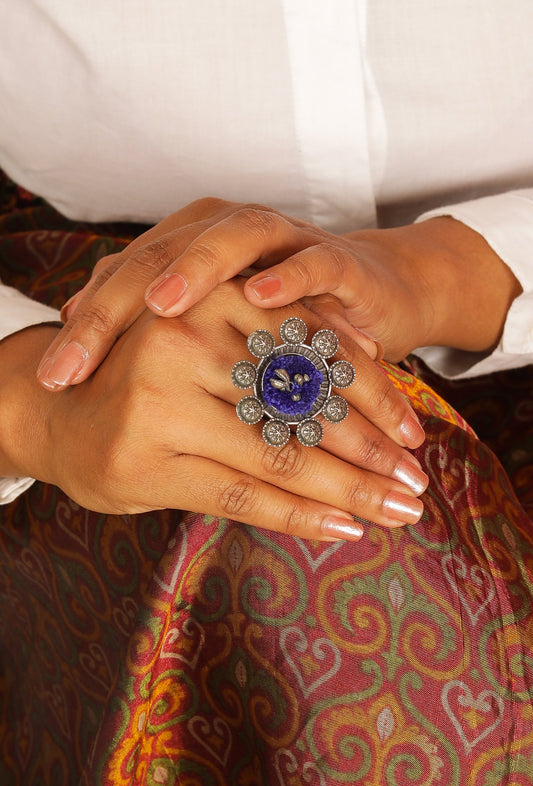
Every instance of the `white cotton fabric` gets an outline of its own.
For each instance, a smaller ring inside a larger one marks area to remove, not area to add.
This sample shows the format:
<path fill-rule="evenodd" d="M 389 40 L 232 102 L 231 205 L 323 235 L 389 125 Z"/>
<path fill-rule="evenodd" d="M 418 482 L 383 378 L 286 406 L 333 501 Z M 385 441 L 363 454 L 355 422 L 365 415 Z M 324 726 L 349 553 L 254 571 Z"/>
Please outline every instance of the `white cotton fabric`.
<path fill-rule="evenodd" d="M 450 214 L 482 234 L 516 275 L 525 291 L 512 305 L 499 346 L 487 356 L 432 347 L 419 352 L 436 371 L 449 376 L 469 376 L 533 362 L 533 81 L 533 7 L 529 0 L 447 0 L 439 4 L 410 0 L 333 0 L 323 3 L 295 0 L 98 0 L 74 3 L 69 0 L 0 0 L 0 165 L 17 182 L 45 198 L 67 216 L 79 219 L 155 222 L 194 199 L 205 195 L 264 203 L 338 233 L 371 226 L 392 226 L 435 215 Z M 41 305 L 23 304 L 0 287 L 0 337 L 44 319 Z"/>

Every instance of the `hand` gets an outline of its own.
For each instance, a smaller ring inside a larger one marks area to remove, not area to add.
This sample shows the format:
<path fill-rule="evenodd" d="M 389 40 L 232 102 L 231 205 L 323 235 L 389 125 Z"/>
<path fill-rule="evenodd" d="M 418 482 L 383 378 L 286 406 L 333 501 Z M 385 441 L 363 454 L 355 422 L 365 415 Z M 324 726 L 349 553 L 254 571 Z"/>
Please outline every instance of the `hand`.
<path fill-rule="evenodd" d="M 169 217 L 137 239 L 120 254 L 101 260 L 89 285 L 66 306 L 67 324 L 47 352 L 39 371 L 42 383 L 51 372 L 56 387 L 83 381 L 98 366 L 118 336 L 136 319 L 146 305 L 163 316 L 177 316 L 199 301 L 218 284 L 250 266 L 270 269 L 249 279 L 244 292 L 250 302 L 264 308 L 278 307 L 305 297 L 316 296 L 308 306 L 346 332 L 375 359 L 381 345 L 388 360 L 399 360 L 419 345 L 440 344 L 473 351 L 489 350 L 498 340 L 511 302 L 522 290 L 512 273 L 479 234 L 448 216 L 397 229 L 360 231 L 339 237 L 265 207 L 201 199 Z M 60 353 L 69 344 L 67 357 Z M 54 355 L 54 369 L 49 361 Z"/>
<path fill-rule="evenodd" d="M 146 307 L 145 290 L 151 289 L 160 274 L 166 279 L 166 271 L 172 272 L 174 262 L 184 253 L 187 260 L 185 268 L 190 271 L 190 285 L 182 274 L 169 276 L 174 290 L 184 289 L 178 308 L 167 311 L 148 304 L 158 315 L 169 316 L 183 312 L 199 301 L 221 281 L 228 280 L 248 266 L 268 267 L 299 248 L 305 248 L 317 232 L 329 236 L 309 224 L 284 217 L 266 208 L 256 207 L 207 198 L 195 202 L 168 217 L 130 243 L 123 252 L 104 257 L 96 265 L 88 284 L 65 304 L 61 313 L 66 324 L 45 353 L 39 366 L 39 380 L 46 386 L 53 385 L 54 389 L 82 382 L 98 367 L 120 335 L 125 332 Z M 301 227 L 302 234 L 298 244 L 290 247 L 284 246 L 269 253 L 266 248 L 259 251 L 264 235 L 258 232 L 260 220 L 272 215 L 294 228 Z M 212 229 L 223 232 L 228 227 L 239 241 L 232 253 L 232 266 L 225 275 L 223 269 L 226 259 L 211 258 L 209 240 Z M 343 326 L 372 359 L 376 359 L 379 350 L 374 340 L 356 331 L 344 319 Z M 207 242 L 205 254 L 203 248 L 204 235 Z"/>
<path fill-rule="evenodd" d="M 24 334 L 11 337 L 4 348 L 11 348 L 13 366 L 0 385 L 0 400 L 8 409 L 1 414 L 7 434 L 1 443 L 9 449 L 1 470 L 31 475 L 56 484 L 82 505 L 102 512 L 131 513 L 168 507 L 233 517 L 248 523 L 315 539 L 360 538 L 362 526 L 352 520 L 351 514 L 391 527 L 418 521 L 423 505 L 417 498 L 428 482 L 416 461 L 377 426 L 396 436 L 405 436 L 405 423 L 411 444 L 422 441 L 423 433 L 412 421 L 408 404 L 396 393 L 381 370 L 348 338 L 341 336 L 342 351 L 358 370 L 355 384 L 344 393 L 351 406 L 347 420 L 336 426 L 329 423 L 320 447 L 307 449 L 292 439 L 282 450 L 264 444 L 258 427 L 245 426 L 236 417 L 234 406 L 242 394 L 231 384 L 231 369 L 234 362 L 247 356 L 245 336 L 261 325 L 276 334 L 288 310 L 262 312 L 244 301 L 240 280 L 221 285 L 198 306 L 177 320 L 161 320 L 146 310 L 119 340 L 107 358 L 87 382 L 58 395 L 45 391 L 34 382 L 19 386 L 33 364 L 22 352 Z M 313 332 L 324 325 L 301 305 L 289 311 L 303 318 Z M 9 366 L 4 355 L 1 368 Z"/>

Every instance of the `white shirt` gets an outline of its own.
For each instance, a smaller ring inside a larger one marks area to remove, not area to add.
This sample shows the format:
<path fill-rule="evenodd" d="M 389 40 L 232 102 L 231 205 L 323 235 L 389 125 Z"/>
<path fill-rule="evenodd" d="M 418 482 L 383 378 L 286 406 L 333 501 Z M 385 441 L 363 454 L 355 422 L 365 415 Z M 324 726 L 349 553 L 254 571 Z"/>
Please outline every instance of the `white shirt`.
<path fill-rule="evenodd" d="M 94 0 L 90 3 L 73 3 L 68 0 L 0 0 L 0 165 L 20 184 L 42 195 L 69 217 L 91 220 L 135 220 L 154 222 L 195 198 L 209 194 L 240 201 L 259 201 L 338 233 L 374 225 L 391 226 L 438 214 L 451 214 L 481 233 L 516 274 L 525 292 L 512 304 L 499 347 L 487 358 L 435 347 L 420 352 L 442 374 L 467 376 L 533 362 L 533 46 L 533 7 L 528 0 L 450 0 L 437 4 L 414 0 L 334 0 L 324 3 L 301 0 L 194 0 Z M 20 328 L 19 303 L 0 289 L 0 337 Z"/>

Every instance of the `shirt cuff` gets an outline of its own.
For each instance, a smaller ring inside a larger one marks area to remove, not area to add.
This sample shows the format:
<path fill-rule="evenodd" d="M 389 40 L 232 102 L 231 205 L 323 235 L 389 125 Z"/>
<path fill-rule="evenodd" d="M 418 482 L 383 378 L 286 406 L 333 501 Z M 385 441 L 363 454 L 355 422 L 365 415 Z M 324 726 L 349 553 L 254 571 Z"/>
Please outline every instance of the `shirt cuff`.
<path fill-rule="evenodd" d="M 59 311 L 26 297 L 16 289 L 0 284 L 0 340 L 24 328 L 46 322 L 59 320 Z"/>
<path fill-rule="evenodd" d="M 7 504 L 13 501 L 30 487 L 35 481 L 31 478 L 0 478 L 0 505 Z"/>
<path fill-rule="evenodd" d="M 443 347 L 427 347 L 415 350 L 414 354 L 418 355 L 436 372 L 447 378 L 467 378 L 527 365 L 533 363 L 533 189 L 525 189 L 435 209 L 420 216 L 417 221 L 448 215 L 460 221 L 482 235 L 492 248 L 511 270 L 522 286 L 523 292 L 513 302 L 509 310 L 500 341 L 493 351 L 488 353 L 474 353 Z"/>
<path fill-rule="evenodd" d="M 30 326 L 59 320 L 59 315 L 58 311 L 31 299 L 25 296 L 15 289 L 0 284 L 0 340 L 12 334 Z M 34 479 L 26 477 L 20 478 L 0 478 L 0 505 L 10 503 L 23 493 L 34 483 Z"/>

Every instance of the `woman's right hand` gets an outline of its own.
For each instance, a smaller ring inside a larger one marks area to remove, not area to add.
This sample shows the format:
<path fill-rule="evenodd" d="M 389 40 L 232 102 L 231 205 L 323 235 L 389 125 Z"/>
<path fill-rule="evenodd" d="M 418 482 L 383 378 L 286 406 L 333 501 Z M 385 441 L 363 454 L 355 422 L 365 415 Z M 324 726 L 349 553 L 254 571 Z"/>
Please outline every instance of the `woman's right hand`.
<path fill-rule="evenodd" d="M 202 303 L 177 319 L 163 320 L 146 310 L 125 333 L 90 379 L 59 394 L 45 391 L 36 383 L 12 398 L 13 408 L 18 406 L 19 422 L 11 412 L 9 421 L 17 430 L 17 440 L 10 445 L 11 465 L 18 474 L 27 474 L 58 485 L 82 506 L 102 512 L 133 513 L 162 508 L 184 509 L 235 518 L 249 524 L 319 540 L 337 538 L 358 540 L 362 533 L 361 524 L 353 520 L 352 515 L 389 527 L 418 522 L 424 508 L 418 498 L 428 482 L 417 461 L 394 440 L 407 429 L 411 443 L 422 443 L 424 434 L 413 418 L 410 407 L 361 348 L 343 335 L 338 356 L 350 360 L 358 370 L 355 383 L 343 393 L 350 405 L 349 417 L 340 425 L 327 424 L 321 446 L 311 449 L 302 446 L 293 438 L 281 449 L 265 445 L 259 426 L 249 427 L 238 421 L 234 407 L 243 394 L 231 384 L 231 368 L 236 361 L 248 357 L 245 338 L 260 326 L 279 336 L 279 325 L 287 316 L 300 315 L 313 333 L 325 324 L 301 305 L 265 312 L 249 304 L 244 298 L 242 279 L 221 284 Z M 21 343 L 25 334 L 7 340 Z M 29 413 L 28 396 L 34 397 Z"/>

